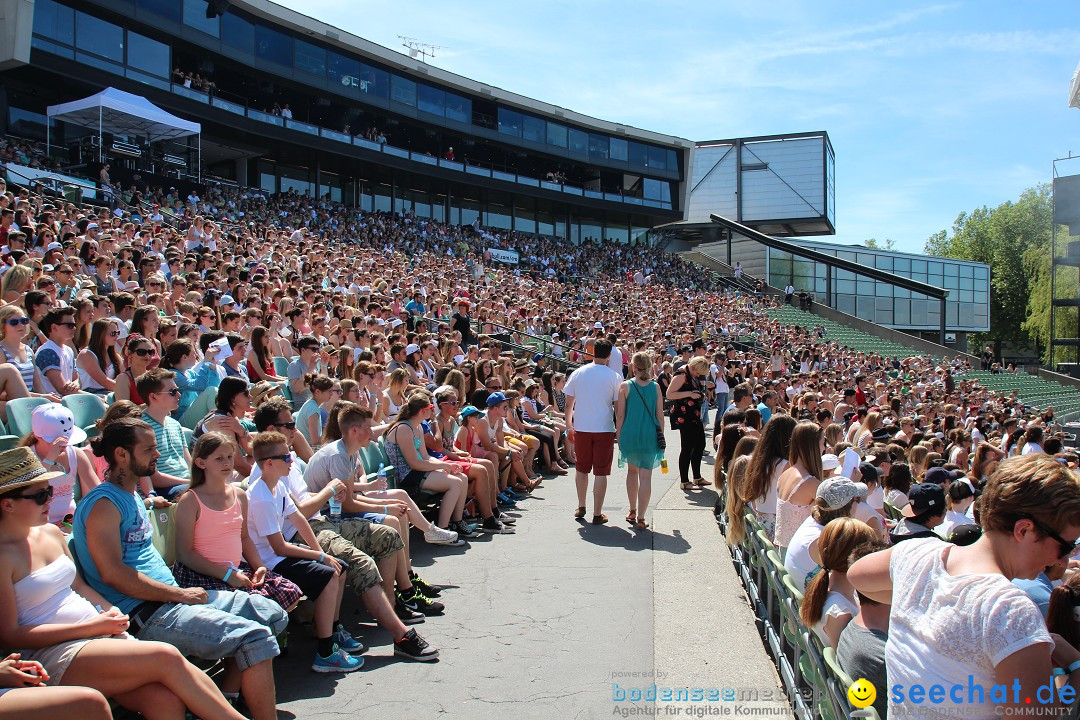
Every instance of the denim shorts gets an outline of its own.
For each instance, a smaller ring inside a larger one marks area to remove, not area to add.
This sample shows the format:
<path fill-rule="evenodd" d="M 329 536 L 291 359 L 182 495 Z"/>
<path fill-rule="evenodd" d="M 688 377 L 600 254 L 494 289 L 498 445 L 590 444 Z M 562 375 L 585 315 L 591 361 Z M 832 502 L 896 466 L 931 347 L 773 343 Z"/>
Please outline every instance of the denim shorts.
<path fill-rule="evenodd" d="M 372 523 L 382 524 L 387 516 L 386 514 L 373 512 L 366 512 L 362 513 L 342 513 L 342 519 L 362 519 Z"/>
<path fill-rule="evenodd" d="M 278 604 L 270 599 L 240 592 L 210 590 L 206 604 L 192 605 L 173 603 L 165 604 L 152 615 L 137 636 L 140 640 L 165 642 L 175 646 L 183 655 L 209 659 L 233 657 L 240 671 L 275 657 L 281 653 L 276 638 L 288 626 L 288 616 Z"/>

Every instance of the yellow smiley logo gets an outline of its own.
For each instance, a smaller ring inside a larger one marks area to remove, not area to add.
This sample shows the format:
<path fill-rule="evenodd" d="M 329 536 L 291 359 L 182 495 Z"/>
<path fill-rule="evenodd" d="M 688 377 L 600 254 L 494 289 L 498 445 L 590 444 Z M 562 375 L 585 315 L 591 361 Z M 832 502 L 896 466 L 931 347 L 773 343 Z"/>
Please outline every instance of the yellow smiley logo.
<path fill-rule="evenodd" d="M 849 687 L 848 694 L 848 698 L 852 706 L 862 709 L 867 707 L 873 704 L 876 698 L 876 689 L 874 685 L 864 678 L 860 678 Z"/>

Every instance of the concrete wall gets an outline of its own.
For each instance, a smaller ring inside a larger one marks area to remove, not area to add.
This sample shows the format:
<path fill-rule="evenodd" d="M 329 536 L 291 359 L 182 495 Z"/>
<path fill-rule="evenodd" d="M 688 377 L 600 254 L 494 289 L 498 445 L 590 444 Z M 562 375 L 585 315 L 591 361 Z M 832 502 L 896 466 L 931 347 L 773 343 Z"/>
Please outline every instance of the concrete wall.
<path fill-rule="evenodd" d="M 977 369 L 980 358 L 962 352 L 957 348 L 941 345 L 895 330 L 890 329 L 841 312 L 827 306 L 815 303 L 813 307 L 813 313 L 827 319 L 844 324 L 878 338 L 907 346 L 919 351 L 936 356 L 946 356 L 950 357 L 963 356 L 968 358 Z"/>
<path fill-rule="evenodd" d="M 0 0 L 0 71 L 12 69 L 29 63 L 34 9 L 34 0 Z"/>
<path fill-rule="evenodd" d="M 1036 374 L 1041 378 L 1047 381 L 1055 381 L 1061 384 L 1080 388 L 1080 378 L 1077 378 L 1050 371 L 1045 369 L 1039 368 Z"/>

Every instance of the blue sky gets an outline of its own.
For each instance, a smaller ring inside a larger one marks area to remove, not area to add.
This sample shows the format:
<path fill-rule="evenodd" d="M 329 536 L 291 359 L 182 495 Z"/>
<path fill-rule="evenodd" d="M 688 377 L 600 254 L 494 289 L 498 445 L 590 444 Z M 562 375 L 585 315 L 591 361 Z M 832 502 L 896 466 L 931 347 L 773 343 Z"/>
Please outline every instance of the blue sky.
<path fill-rule="evenodd" d="M 1052 159 L 1080 151 L 1080 109 L 1068 109 L 1068 85 L 1080 58 L 1080 2 L 1074 0 L 1030 2 L 880 3 L 777 0 L 758 2 L 667 0 L 656 2 L 589 0 L 510 3 L 492 1 L 395 3 L 349 0 L 278 0 L 281 4 L 391 48 L 400 49 L 399 34 L 444 47 L 431 64 L 474 79 L 596 117 L 695 140 L 817 130 L 829 132 L 837 157 L 837 242 L 859 243 L 870 237 L 894 239 L 901 250 L 920 252 L 927 236 L 950 226 L 959 212 L 1016 198 L 1024 188 L 1049 179 Z"/>

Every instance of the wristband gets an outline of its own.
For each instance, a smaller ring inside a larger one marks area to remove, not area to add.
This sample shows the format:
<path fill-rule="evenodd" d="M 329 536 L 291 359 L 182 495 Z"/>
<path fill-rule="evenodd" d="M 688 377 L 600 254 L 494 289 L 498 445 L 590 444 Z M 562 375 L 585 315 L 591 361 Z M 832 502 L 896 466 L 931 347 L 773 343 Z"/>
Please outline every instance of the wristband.
<path fill-rule="evenodd" d="M 389 515 L 388 505 L 384 505 L 383 510 L 383 514 L 385 515 Z"/>
<path fill-rule="evenodd" d="M 226 573 L 221 581 L 226 584 L 233 573 L 233 567 L 229 566 Z"/>
<path fill-rule="evenodd" d="M 1071 674 L 1079 669 L 1080 669 L 1080 659 L 1072 663 L 1065 668 L 1054 668 L 1053 673 L 1054 676 L 1061 676 Z"/>
<path fill-rule="evenodd" d="M 318 562 L 321 563 L 323 563 L 325 559 L 325 552 L 321 552 L 320 558 Z"/>

